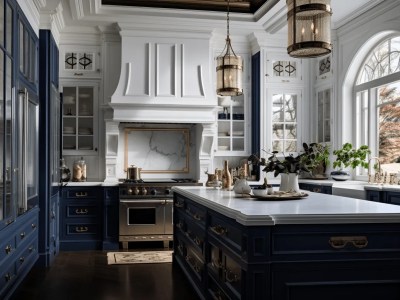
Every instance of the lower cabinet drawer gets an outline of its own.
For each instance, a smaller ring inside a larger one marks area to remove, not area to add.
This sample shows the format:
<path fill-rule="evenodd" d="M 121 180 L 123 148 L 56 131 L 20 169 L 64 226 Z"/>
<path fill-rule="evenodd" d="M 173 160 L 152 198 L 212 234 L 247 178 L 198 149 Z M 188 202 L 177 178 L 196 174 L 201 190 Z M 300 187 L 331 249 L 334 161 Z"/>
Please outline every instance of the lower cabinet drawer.
<path fill-rule="evenodd" d="M 17 272 L 26 265 L 29 264 L 29 261 L 34 258 L 35 254 L 37 254 L 38 248 L 38 240 L 36 239 L 28 244 L 30 245 L 24 249 L 20 254 L 17 259 L 16 264 Z"/>
<path fill-rule="evenodd" d="M 14 261 L 13 263 L 12 263 L 8 266 L 4 268 L 2 265 L 2 268 L 0 270 L 0 295 L 1 295 L 7 290 L 8 290 L 16 279 L 16 269 Z"/>
<path fill-rule="evenodd" d="M 370 254 L 379 255 L 379 253 L 387 255 L 391 253 L 399 253 L 400 249 L 400 226 L 397 224 L 377 224 L 373 225 L 367 224 L 348 224 L 344 225 L 335 225 L 333 228 L 328 225 L 314 226 L 294 226 L 290 225 L 284 226 L 282 225 L 278 231 L 272 230 L 272 255 L 308 255 L 312 254 L 313 256 L 327 254 L 337 255 L 344 254 L 348 255 L 354 253 L 359 258 L 366 258 Z"/>
<path fill-rule="evenodd" d="M 101 234 L 100 225 L 96 223 L 71 223 L 65 225 L 65 232 L 63 236 L 66 239 L 96 239 L 100 238 Z"/>
<path fill-rule="evenodd" d="M 210 235 L 223 242 L 230 248 L 235 252 L 240 255 L 242 255 L 242 246 L 243 230 L 239 227 L 237 223 L 232 224 L 226 219 L 222 218 L 215 214 L 210 214 L 209 217 L 210 223 L 209 221 L 208 232 Z"/>

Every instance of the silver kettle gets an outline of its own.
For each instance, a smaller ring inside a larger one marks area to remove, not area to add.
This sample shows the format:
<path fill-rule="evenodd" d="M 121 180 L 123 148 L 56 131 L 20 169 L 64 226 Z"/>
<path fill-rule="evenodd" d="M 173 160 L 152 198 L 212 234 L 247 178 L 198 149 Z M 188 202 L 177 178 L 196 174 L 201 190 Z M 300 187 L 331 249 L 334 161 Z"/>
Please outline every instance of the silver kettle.
<path fill-rule="evenodd" d="M 131 165 L 131 166 L 127 168 L 127 179 L 130 180 L 140 180 L 141 178 L 141 172 L 142 168 L 140 168 L 134 165 Z"/>

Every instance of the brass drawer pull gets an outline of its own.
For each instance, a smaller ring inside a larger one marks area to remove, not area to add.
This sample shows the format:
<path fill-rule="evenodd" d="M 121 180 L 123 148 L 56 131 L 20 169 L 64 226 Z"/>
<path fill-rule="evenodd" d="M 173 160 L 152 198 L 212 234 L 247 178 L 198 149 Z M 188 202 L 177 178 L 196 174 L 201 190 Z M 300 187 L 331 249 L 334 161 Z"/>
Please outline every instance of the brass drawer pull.
<path fill-rule="evenodd" d="M 184 202 L 176 201 L 174 206 L 178 208 L 183 208 L 184 206 Z"/>
<path fill-rule="evenodd" d="M 200 273 L 201 272 L 201 268 L 198 264 L 194 258 L 189 255 L 188 254 L 185 258 L 188 263 L 189 263 L 196 273 Z"/>
<path fill-rule="evenodd" d="M 183 256 L 184 250 L 184 246 L 181 244 L 179 244 L 178 247 L 177 246 L 179 252 L 181 256 Z"/>
<path fill-rule="evenodd" d="M 86 208 L 84 208 L 78 209 L 78 207 L 75 211 L 76 214 L 81 214 L 79 215 L 88 214 L 88 211 L 90 211 Z"/>
<path fill-rule="evenodd" d="M 194 212 L 193 213 L 189 207 L 188 209 L 187 207 L 186 212 L 196 220 L 199 221 L 203 220 L 202 219 L 201 215 L 197 214 L 199 213 Z"/>
<path fill-rule="evenodd" d="M 183 229 L 184 225 L 182 221 L 179 221 L 176 225 L 177 228 L 182 229 Z"/>
<path fill-rule="evenodd" d="M 79 226 L 75 227 L 75 231 L 79 233 L 86 232 L 89 230 L 87 226 L 80 226 L 78 227 Z"/>
<path fill-rule="evenodd" d="M 87 197 L 88 195 L 88 193 L 86 192 L 76 192 L 75 195 L 77 197 Z"/>
<path fill-rule="evenodd" d="M 228 231 L 227 229 L 220 225 L 215 225 L 217 226 L 210 227 L 210 230 L 216 234 L 219 235 L 223 235 L 227 233 Z"/>
<path fill-rule="evenodd" d="M 225 269 L 226 276 L 225 276 L 227 281 L 231 283 L 233 282 L 237 282 L 240 281 L 240 275 L 239 275 L 228 269 Z"/>
<path fill-rule="evenodd" d="M 215 268 L 218 269 L 222 269 L 223 267 L 223 266 L 221 261 L 212 259 L 211 261 L 211 265 Z"/>
<path fill-rule="evenodd" d="M 12 246 L 11 245 L 7 245 L 5 248 L 5 253 L 8 254 L 12 251 Z"/>
<path fill-rule="evenodd" d="M 4 275 L 6 282 L 11 281 L 14 276 L 13 277 L 10 273 L 6 273 L 8 274 L 5 274 L 5 277 Z"/>
<path fill-rule="evenodd" d="M 215 300 L 223 300 L 227 298 L 223 297 L 223 295 L 221 291 L 219 290 L 215 291 L 212 291 L 212 298 Z"/>
<path fill-rule="evenodd" d="M 199 238 L 197 236 L 193 239 L 196 244 L 196 245 L 201 246 L 203 243 L 203 241 Z"/>
<path fill-rule="evenodd" d="M 349 236 L 347 237 L 332 237 L 329 239 L 329 243 L 332 248 L 337 249 L 341 249 L 345 248 L 349 244 L 356 248 L 361 249 L 367 247 L 368 243 L 368 240 L 366 236 Z"/>

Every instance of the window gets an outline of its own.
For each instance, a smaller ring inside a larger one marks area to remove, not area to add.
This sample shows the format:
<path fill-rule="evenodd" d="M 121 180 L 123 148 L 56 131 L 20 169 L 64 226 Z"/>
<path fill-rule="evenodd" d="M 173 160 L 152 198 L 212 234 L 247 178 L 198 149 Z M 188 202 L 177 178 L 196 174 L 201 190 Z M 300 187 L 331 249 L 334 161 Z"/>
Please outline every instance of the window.
<path fill-rule="evenodd" d="M 382 171 L 390 173 L 396 173 L 400 171 L 400 61 L 400 37 L 395 37 L 386 40 L 372 50 L 359 72 L 355 88 L 356 103 L 357 145 L 366 144 L 370 145 L 373 155 L 378 157 L 381 163 Z"/>
<path fill-rule="evenodd" d="M 273 151 L 284 152 L 297 152 L 297 106 L 297 94 L 292 94 L 286 93 L 284 94 L 272 94 L 272 147 Z"/>

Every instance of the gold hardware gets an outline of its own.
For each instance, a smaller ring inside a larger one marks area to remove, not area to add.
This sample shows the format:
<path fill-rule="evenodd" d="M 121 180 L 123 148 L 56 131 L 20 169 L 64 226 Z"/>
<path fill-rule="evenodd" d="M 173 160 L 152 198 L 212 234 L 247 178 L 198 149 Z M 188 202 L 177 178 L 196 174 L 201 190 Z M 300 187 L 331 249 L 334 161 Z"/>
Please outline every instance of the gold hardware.
<path fill-rule="evenodd" d="M 349 244 L 356 248 L 360 249 L 365 248 L 368 244 L 368 240 L 366 236 L 350 236 L 346 237 L 332 237 L 329 239 L 329 243 L 333 249 L 342 249 L 346 247 Z"/>
<path fill-rule="evenodd" d="M 5 248 L 6 255 L 7 254 L 9 254 L 12 250 L 12 249 L 11 245 L 7 245 Z"/>
<path fill-rule="evenodd" d="M 203 242 L 202 241 L 201 239 L 196 236 L 194 239 L 194 242 L 199 246 L 201 246 Z"/>
<path fill-rule="evenodd" d="M 194 258 L 189 255 L 188 254 L 185 258 L 186 260 L 191 266 L 194 270 L 195 272 L 200 273 L 201 269 L 201 268 L 197 263 Z"/>
<path fill-rule="evenodd" d="M 193 217 L 195 220 L 200 221 L 202 220 L 202 217 L 197 213 L 193 213 L 190 208 L 187 208 L 186 211 L 189 215 Z"/>
<path fill-rule="evenodd" d="M 76 192 L 75 195 L 77 197 L 87 197 L 88 195 L 88 193 L 86 192 Z"/>
<path fill-rule="evenodd" d="M 11 277 L 10 273 L 6 273 L 8 274 L 5 274 L 5 278 L 6 282 L 10 281 L 12 279 L 12 275 Z"/>
<path fill-rule="evenodd" d="M 86 232 L 88 231 L 88 227 L 86 226 L 77 226 L 76 228 L 75 226 L 75 231 L 79 233 Z"/>
<path fill-rule="evenodd" d="M 87 208 L 81 209 L 83 208 L 79 209 L 77 208 L 75 211 L 76 214 L 88 214 L 88 209 Z"/>
<path fill-rule="evenodd" d="M 209 229 L 218 235 L 223 235 L 227 233 L 228 231 L 227 229 L 220 225 L 217 225 L 213 227 L 209 227 L 211 228 Z"/>
<path fill-rule="evenodd" d="M 177 228 L 182 229 L 183 229 L 184 224 L 180 221 L 180 223 L 179 221 L 176 225 Z"/>
<path fill-rule="evenodd" d="M 184 202 L 180 202 L 178 201 L 176 202 L 175 203 L 175 207 L 182 208 L 184 207 Z"/>
<path fill-rule="evenodd" d="M 211 260 L 211 264 L 214 268 L 221 269 L 223 268 L 222 262 L 218 260 L 216 262 L 215 260 Z"/>
<path fill-rule="evenodd" d="M 234 282 L 238 282 L 240 279 L 240 275 L 237 274 L 230 270 L 226 268 L 225 270 L 226 276 L 225 276 L 227 281 L 231 283 Z"/>

